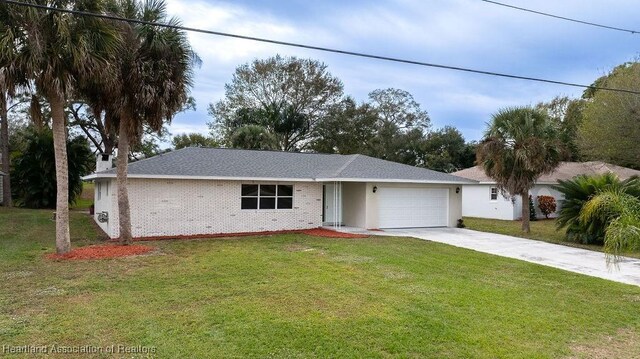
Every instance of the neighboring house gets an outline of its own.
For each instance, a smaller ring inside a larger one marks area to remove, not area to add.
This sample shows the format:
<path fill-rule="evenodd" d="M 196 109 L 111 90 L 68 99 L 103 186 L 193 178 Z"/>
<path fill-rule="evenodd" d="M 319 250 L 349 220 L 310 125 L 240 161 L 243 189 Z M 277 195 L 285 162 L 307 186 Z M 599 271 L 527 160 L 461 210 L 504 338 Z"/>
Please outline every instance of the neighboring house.
<path fill-rule="evenodd" d="M 494 180 L 488 177 L 480 166 L 475 166 L 451 174 L 478 182 L 474 184 L 465 184 L 463 192 L 463 216 L 509 220 L 521 219 L 522 202 L 520 197 L 511 198 L 503 196 L 498 189 Z M 537 196 L 543 195 L 552 196 L 556 199 L 557 207 L 556 212 L 549 217 L 556 217 L 561 205 L 560 201 L 564 199 L 562 194 L 552 188 L 560 180 L 568 180 L 579 175 L 594 175 L 612 172 L 623 180 L 633 176 L 640 176 L 640 171 L 596 161 L 591 162 L 562 162 L 553 173 L 541 176 L 529 193 L 533 199 L 537 217 L 544 218 L 537 205 Z"/>
<path fill-rule="evenodd" d="M 133 237 L 180 236 L 306 229 L 329 225 L 340 225 L 364 228 L 453 227 L 462 216 L 461 185 L 474 182 L 447 174 L 360 155 L 345 155 L 202 148 L 185 148 L 129 164 L 128 186 L 131 210 Z M 84 177 L 95 181 L 95 219 L 103 230 L 112 238 L 119 237 L 117 201 L 116 169 L 109 169 Z M 107 160 L 99 157 L 97 168 L 103 168 Z"/>

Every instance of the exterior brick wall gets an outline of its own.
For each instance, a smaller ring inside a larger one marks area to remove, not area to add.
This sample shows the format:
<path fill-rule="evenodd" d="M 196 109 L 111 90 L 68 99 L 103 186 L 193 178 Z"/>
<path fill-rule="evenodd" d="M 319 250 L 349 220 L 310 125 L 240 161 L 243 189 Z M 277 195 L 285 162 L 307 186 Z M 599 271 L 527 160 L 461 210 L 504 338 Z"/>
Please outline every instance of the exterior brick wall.
<path fill-rule="evenodd" d="M 316 228 L 322 225 L 322 183 L 304 182 L 290 183 L 286 182 L 187 180 L 136 179 L 128 179 L 133 237 L 171 236 L 288 230 Z M 271 184 L 290 184 L 294 185 L 293 210 L 244 210 L 240 209 L 241 185 L 250 183 Z M 111 203 L 96 203 L 96 211 L 100 208 L 109 211 L 109 224 L 103 227 L 110 237 L 117 238 L 119 234 L 117 206 L 116 182 L 112 179 L 108 198 Z"/>

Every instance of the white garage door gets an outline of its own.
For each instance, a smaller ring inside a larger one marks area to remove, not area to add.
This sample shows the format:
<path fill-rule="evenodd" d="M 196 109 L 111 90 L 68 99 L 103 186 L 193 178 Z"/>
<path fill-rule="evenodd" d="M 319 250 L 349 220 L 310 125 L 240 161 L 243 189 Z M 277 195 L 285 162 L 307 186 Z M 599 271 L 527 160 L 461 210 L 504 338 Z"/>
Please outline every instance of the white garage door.
<path fill-rule="evenodd" d="M 446 227 L 448 224 L 448 202 L 449 190 L 440 188 L 381 188 L 378 190 L 379 220 L 379 228 L 439 227 Z"/>

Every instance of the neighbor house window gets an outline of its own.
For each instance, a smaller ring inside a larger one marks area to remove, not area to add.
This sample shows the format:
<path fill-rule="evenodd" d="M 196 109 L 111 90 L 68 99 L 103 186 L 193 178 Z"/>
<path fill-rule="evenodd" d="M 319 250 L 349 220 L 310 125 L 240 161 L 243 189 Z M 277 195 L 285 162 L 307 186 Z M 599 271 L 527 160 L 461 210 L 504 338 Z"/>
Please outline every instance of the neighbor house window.
<path fill-rule="evenodd" d="M 490 195 L 490 199 L 493 201 L 497 200 L 498 198 L 498 191 L 497 187 L 491 187 Z"/>
<path fill-rule="evenodd" d="M 293 185 L 278 185 L 256 184 L 243 184 L 241 190 L 241 209 L 293 209 Z"/>

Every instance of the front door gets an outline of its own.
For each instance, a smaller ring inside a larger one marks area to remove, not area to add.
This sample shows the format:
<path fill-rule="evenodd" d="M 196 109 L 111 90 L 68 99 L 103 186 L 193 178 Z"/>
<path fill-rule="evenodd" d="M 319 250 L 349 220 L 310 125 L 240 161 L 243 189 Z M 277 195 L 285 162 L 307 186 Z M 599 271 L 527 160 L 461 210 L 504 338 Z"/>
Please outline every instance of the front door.
<path fill-rule="evenodd" d="M 328 183 L 323 186 L 323 221 L 325 225 L 331 225 L 338 224 L 342 223 L 342 207 L 341 184 Z"/>

